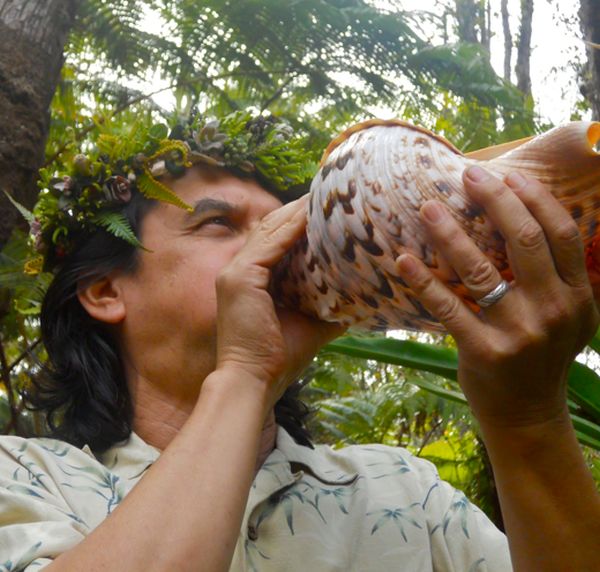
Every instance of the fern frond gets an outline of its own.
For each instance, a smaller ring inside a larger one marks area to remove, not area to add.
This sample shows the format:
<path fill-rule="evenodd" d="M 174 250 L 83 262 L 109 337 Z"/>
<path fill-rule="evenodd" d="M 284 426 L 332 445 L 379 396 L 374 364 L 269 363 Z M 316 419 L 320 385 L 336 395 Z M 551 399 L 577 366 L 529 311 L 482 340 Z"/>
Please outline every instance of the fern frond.
<path fill-rule="evenodd" d="M 179 207 L 191 212 L 193 208 L 176 195 L 173 191 L 153 177 L 147 168 L 145 169 L 144 174 L 140 175 L 137 180 L 138 187 L 142 194 L 148 198 L 156 199 Z"/>
<path fill-rule="evenodd" d="M 166 139 L 161 141 L 157 151 L 147 159 L 147 163 L 150 164 L 160 158 L 174 151 L 178 151 L 181 154 L 183 165 L 187 167 L 192 166 L 188 159 L 189 149 L 187 145 L 183 142 L 178 140 L 170 140 Z"/>
<path fill-rule="evenodd" d="M 119 143 L 119 139 L 117 136 L 106 133 L 103 133 L 99 135 L 97 142 L 97 146 L 100 153 L 108 155 L 111 159 L 115 158 L 116 154 L 120 149 Z"/>
<path fill-rule="evenodd" d="M 92 222 L 97 225 L 103 227 L 109 232 L 115 236 L 124 240 L 134 246 L 144 249 L 142 244 L 135 235 L 127 219 L 122 213 L 114 212 L 100 212 L 93 218 Z"/>

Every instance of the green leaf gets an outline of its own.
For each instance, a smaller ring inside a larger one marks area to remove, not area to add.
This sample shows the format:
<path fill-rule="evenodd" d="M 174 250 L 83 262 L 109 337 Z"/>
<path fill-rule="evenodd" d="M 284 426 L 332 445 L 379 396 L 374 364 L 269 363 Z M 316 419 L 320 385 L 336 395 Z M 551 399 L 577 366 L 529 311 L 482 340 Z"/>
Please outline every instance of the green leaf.
<path fill-rule="evenodd" d="M 589 341 L 588 346 L 598 353 L 600 354 L 600 328 L 599 328 L 593 338 Z"/>
<path fill-rule="evenodd" d="M 164 202 L 169 203 L 189 211 L 193 210 L 191 206 L 186 203 L 181 199 L 170 189 L 147 173 L 144 173 L 138 177 L 137 181 L 139 190 L 148 198 L 156 199 Z"/>
<path fill-rule="evenodd" d="M 457 353 L 454 349 L 438 347 L 408 340 L 399 340 L 388 338 L 364 338 L 345 336 L 327 345 L 326 350 L 360 358 L 369 359 L 435 373 L 454 381 L 457 381 Z M 569 371 L 568 382 L 568 393 L 571 400 L 595 419 L 600 420 L 600 377 L 593 370 L 578 362 L 573 362 Z M 570 403 L 570 413 L 578 438 L 581 443 L 600 450 L 600 425 L 585 419 L 576 414 L 572 403 Z M 462 393 L 446 389 L 426 380 L 421 379 L 416 376 L 410 376 L 408 380 L 421 388 L 450 401 L 461 403 L 467 403 Z"/>
<path fill-rule="evenodd" d="M 7 191 L 3 189 L 4 193 L 11 203 L 18 209 L 22 216 L 26 219 L 29 224 L 31 224 L 35 221 L 35 217 L 32 212 L 27 209 L 19 203 L 13 199 Z"/>
<path fill-rule="evenodd" d="M 412 368 L 432 372 L 452 380 L 457 381 L 458 360 L 456 350 L 407 340 L 398 340 L 390 338 L 362 338 L 351 336 L 345 336 L 327 345 L 326 349 L 343 354 Z"/>
<path fill-rule="evenodd" d="M 462 392 L 447 389 L 440 386 L 415 375 L 407 376 L 407 381 L 433 394 L 446 400 L 465 405 L 469 405 Z"/>
<path fill-rule="evenodd" d="M 148 134 L 151 138 L 158 140 L 162 140 L 167 138 L 169 131 L 168 127 L 164 124 L 155 124 L 149 129 Z"/>
<path fill-rule="evenodd" d="M 597 424 L 583 418 L 575 414 L 571 413 L 571 419 L 579 442 L 585 445 L 600 451 L 600 425 Z"/>
<path fill-rule="evenodd" d="M 97 214 L 93 219 L 93 223 L 103 227 L 115 236 L 124 240 L 133 246 L 145 249 L 134 233 L 127 219 L 122 213 L 114 212 L 103 212 Z"/>
<path fill-rule="evenodd" d="M 574 361 L 569 370 L 568 379 L 568 395 L 574 401 L 585 411 L 600 421 L 600 377 L 591 369 L 585 365 Z"/>

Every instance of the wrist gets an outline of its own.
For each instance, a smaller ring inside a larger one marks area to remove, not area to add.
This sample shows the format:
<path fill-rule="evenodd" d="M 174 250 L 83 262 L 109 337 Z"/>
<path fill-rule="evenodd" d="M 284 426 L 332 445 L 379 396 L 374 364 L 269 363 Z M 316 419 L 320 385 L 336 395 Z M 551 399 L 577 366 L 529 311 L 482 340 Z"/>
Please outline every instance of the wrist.
<path fill-rule="evenodd" d="M 505 452 L 514 457 L 529 457 L 533 455 L 543 454 L 547 447 L 557 448 L 562 445 L 570 447 L 577 444 L 575 433 L 566 405 L 559 410 L 545 415 L 524 417 L 519 419 L 514 419 L 510 422 L 490 419 L 479 420 L 480 429 L 487 448 L 491 455 L 498 451 Z"/>
<path fill-rule="evenodd" d="M 204 399 L 215 400 L 221 404 L 229 404 L 246 409 L 257 410 L 264 416 L 270 411 L 269 391 L 268 384 L 244 370 L 232 367 L 219 367 L 208 375 L 202 383 L 200 398 Z"/>

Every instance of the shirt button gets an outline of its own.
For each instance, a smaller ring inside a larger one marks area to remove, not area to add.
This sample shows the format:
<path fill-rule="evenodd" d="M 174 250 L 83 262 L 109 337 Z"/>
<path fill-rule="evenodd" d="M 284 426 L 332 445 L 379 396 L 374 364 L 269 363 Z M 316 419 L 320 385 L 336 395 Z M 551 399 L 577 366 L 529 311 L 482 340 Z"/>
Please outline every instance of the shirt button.
<path fill-rule="evenodd" d="M 252 541 L 253 541 L 257 540 L 258 536 L 258 534 L 257 530 L 253 525 L 249 525 L 248 528 L 248 538 Z"/>

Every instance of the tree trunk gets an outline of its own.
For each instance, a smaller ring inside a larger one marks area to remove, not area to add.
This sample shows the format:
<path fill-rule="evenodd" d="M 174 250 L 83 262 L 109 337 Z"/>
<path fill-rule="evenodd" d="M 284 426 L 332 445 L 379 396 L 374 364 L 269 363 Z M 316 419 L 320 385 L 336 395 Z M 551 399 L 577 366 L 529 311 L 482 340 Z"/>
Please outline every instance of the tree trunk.
<path fill-rule="evenodd" d="M 479 8 L 479 16 L 480 38 L 481 45 L 486 49 L 488 53 L 491 53 L 491 8 L 489 0 L 481 0 Z"/>
<path fill-rule="evenodd" d="M 585 40 L 590 43 L 596 44 L 596 47 L 588 45 L 587 50 L 588 56 L 588 60 L 582 72 L 581 92 L 589 103 L 592 110 L 592 115 L 594 120 L 600 120 L 600 50 L 598 46 L 600 43 L 600 0 L 581 0 L 581 3 L 579 12 L 581 27 Z"/>
<path fill-rule="evenodd" d="M 517 87 L 527 96 L 532 96 L 531 86 L 530 67 L 531 47 L 533 7 L 533 0 L 521 0 L 521 18 L 517 54 L 516 74 L 517 78 Z"/>
<path fill-rule="evenodd" d="M 4 189 L 26 206 L 33 207 L 37 194 L 36 183 L 37 173 L 44 160 L 44 149 L 49 127 L 49 108 L 58 80 L 63 61 L 63 49 L 80 0 L 0 0 L 0 189 Z M 0 249 L 4 246 L 20 216 L 0 191 Z"/>
<path fill-rule="evenodd" d="M 457 33 L 460 41 L 470 43 L 478 43 L 477 31 L 476 27 L 478 19 L 478 2 L 475 0 L 456 0 L 456 16 L 458 28 Z"/>
<path fill-rule="evenodd" d="M 510 26 L 508 7 L 508 0 L 501 0 L 501 10 L 504 39 L 504 78 L 507 82 L 511 82 L 511 73 L 512 65 L 511 67 L 512 53 L 512 36 Z"/>

